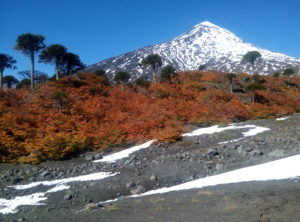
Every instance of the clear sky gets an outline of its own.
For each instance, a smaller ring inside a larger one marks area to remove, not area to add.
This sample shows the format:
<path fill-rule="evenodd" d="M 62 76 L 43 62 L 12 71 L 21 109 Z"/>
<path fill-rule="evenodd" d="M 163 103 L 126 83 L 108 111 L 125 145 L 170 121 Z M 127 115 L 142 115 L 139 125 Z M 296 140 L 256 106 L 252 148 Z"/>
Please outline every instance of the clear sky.
<path fill-rule="evenodd" d="M 300 58 L 300 0 L 294 0 L 174 0 L 0 0 L 0 53 L 10 54 L 18 61 L 16 70 L 6 70 L 4 74 L 15 74 L 19 71 L 28 70 L 30 66 L 29 59 L 13 49 L 15 45 L 15 40 L 19 34 L 30 32 L 36 34 L 41 34 L 45 36 L 45 43 L 48 45 L 56 43 L 66 46 L 70 52 L 77 53 L 85 64 L 90 65 L 107 58 L 119 55 L 142 47 L 167 41 L 187 31 L 195 25 L 203 21 L 209 21 L 231 31 L 244 40 L 260 47 L 274 51 L 284 53 L 294 57 Z M 37 70 L 45 72 L 51 76 L 54 72 L 54 66 L 39 64 L 36 65 Z"/>

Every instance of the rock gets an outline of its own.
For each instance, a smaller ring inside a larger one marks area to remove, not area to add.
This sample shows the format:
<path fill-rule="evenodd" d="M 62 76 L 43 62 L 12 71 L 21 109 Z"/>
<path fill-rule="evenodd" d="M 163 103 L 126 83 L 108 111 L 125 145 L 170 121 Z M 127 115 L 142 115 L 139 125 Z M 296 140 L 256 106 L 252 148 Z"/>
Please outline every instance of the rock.
<path fill-rule="evenodd" d="M 136 160 L 137 160 L 137 156 L 136 155 L 132 155 L 130 158 L 131 161 Z"/>
<path fill-rule="evenodd" d="M 84 209 L 88 211 L 93 210 L 99 208 L 99 204 L 97 203 L 89 203 L 85 205 Z"/>
<path fill-rule="evenodd" d="M 207 150 L 207 154 L 211 156 L 215 156 L 220 154 L 219 153 L 216 149 L 212 148 L 210 148 Z"/>
<path fill-rule="evenodd" d="M 103 157 L 102 153 L 96 153 L 98 154 L 94 155 L 94 159 L 96 160 L 104 158 Z"/>
<path fill-rule="evenodd" d="M 246 149 L 244 149 L 248 152 L 250 152 L 254 149 L 251 147 L 246 147 Z"/>
<path fill-rule="evenodd" d="M 41 177 L 45 178 L 46 177 L 50 175 L 50 172 L 48 171 L 44 171 L 41 173 Z"/>
<path fill-rule="evenodd" d="M 152 177 L 151 175 L 150 180 L 154 181 L 158 180 L 157 179 L 156 175 L 152 174 Z"/>
<path fill-rule="evenodd" d="M 94 160 L 94 156 L 92 155 L 88 155 L 84 158 L 88 161 L 90 161 Z"/>
<path fill-rule="evenodd" d="M 152 162 L 154 165 L 158 165 L 160 163 L 156 160 L 154 160 Z"/>
<path fill-rule="evenodd" d="M 131 162 L 131 160 L 126 160 L 124 163 L 124 165 L 129 165 Z"/>
<path fill-rule="evenodd" d="M 284 157 L 286 156 L 284 152 L 284 150 L 280 150 L 278 149 L 276 150 L 275 150 L 269 153 L 268 156 L 271 157 L 279 158 Z"/>
<path fill-rule="evenodd" d="M 78 213 L 82 213 L 91 211 L 99 208 L 103 208 L 103 205 L 99 203 L 89 203 L 87 204 L 86 204 L 82 210 L 75 212 Z"/>
<path fill-rule="evenodd" d="M 258 150 L 254 150 L 249 153 L 249 154 L 253 156 L 262 156 L 263 154 L 263 152 Z"/>
<path fill-rule="evenodd" d="M 136 166 L 141 165 L 141 161 L 136 161 L 135 164 Z"/>
<path fill-rule="evenodd" d="M 144 193 L 146 190 L 144 186 L 137 186 L 136 189 L 131 190 L 131 194 L 135 195 L 138 194 Z"/>
<path fill-rule="evenodd" d="M 127 183 L 126 184 L 126 188 L 131 188 L 136 186 L 137 185 L 133 182 L 129 182 Z"/>
<path fill-rule="evenodd" d="M 73 194 L 67 194 L 64 196 L 64 200 L 71 200 L 73 196 L 71 195 Z"/>
<path fill-rule="evenodd" d="M 17 222 L 21 222 L 26 221 L 25 218 L 19 218 L 18 217 Z"/>
<path fill-rule="evenodd" d="M 223 165 L 221 164 L 217 164 L 216 166 L 216 170 L 222 170 L 223 169 Z"/>
<path fill-rule="evenodd" d="M 16 184 L 21 182 L 22 180 L 23 182 L 23 179 L 18 177 L 17 177 L 13 179 L 13 184 Z"/>

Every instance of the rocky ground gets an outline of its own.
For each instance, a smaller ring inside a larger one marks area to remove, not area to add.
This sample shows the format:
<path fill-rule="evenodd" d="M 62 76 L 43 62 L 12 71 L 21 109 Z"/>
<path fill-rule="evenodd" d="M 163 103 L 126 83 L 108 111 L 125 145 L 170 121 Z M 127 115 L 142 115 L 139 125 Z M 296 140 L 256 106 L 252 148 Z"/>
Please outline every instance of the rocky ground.
<path fill-rule="evenodd" d="M 62 191 L 49 195 L 43 206 L 22 206 L 18 208 L 19 212 L 15 214 L 0 215 L 0 221 L 125 221 L 238 221 L 300 221 L 300 179 L 294 179 L 278 181 L 256 182 L 222 185 L 195 190 L 185 191 L 135 198 L 124 198 L 128 196 L 163 187 L 167 187 L 195 179 L 217 174 L 244 167 L 266 162 L 300 153 L 300 115 L 296 114 L 285 120 L 280 121 L 272 120 L 260 120 L 243 122 L 238 125 L 245 125 L 250 124 L 269 128 L 270 130 L 252 137 L 248 137 L 238 141 L 222 144 L 218 143 L 243 137 L 242 133 L 248 129 L 229 130 L 209 135 L 203 135 L 199 137 L 186 137 L 175 143 L 165 143 L 157 144 L 137 152 L 126 158 L 113 163 L 92 163 L 92 159 L 98 159 L 107 154 L 86 153 L 80 157 L 66 161 L 54 162 L 47 162 L 37 166 L 2 164 L 0 168 L 0 198 L 8 199 L 17 196 L 27 195 L 36 192 L 44 192 L 46 188 L 41 186 L 28 190 L 19 190 L 5 189 L 8 185 L 25 184 L 36 181 L 57 179 L 98 172 L 121 172 L 116 176 L 107 178 L 99 181 L 70 183 L 71 188 L 66 191 Z M 115 198 L 119 198 L 117 202 L 102 204 L 97 203 Z"/>

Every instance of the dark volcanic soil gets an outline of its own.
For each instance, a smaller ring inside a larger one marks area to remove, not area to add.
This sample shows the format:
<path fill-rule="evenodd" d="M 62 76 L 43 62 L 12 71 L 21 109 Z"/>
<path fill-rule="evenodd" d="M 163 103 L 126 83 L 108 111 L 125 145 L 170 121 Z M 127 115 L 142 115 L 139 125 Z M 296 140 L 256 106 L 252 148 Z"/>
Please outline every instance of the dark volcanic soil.
<path fill-rule="evenodd" d="M 258 182 L 231 184 L 187 191 L 183 191 L 137 198 L 124 198 L 139 186 L 146 191 L 178 184 L 195 179 L 273 160 L 300 153 L 300 115 L 296 114 L 283 121 L 269 120 L 261 120 L 244 122 L 237 125 L 246 125 L 253 124 L 271 129 L 268 131 L 236 142 L 221 144 L 219 142 L 229 141 L 242 137 L 242 133 L 248 129 L 236 130 L 229 130 L 199 137 L 185 137 L 180 141 L 171 144 L 165 143 L 155 145 L 135 153 L 128 158 L 112 163 L 92 163 L 91 159 L 95 158 L 96 153 L 89 153 L 77 158 L 67 161 L 44 163 L 38 166 L 17 165 L 5 164 L 0 165 L 0 198 L 11 198 L 17 195 L 26 195 L 40 191 L 44 192 L 46 188 L 41 186 L 28 190 L 3 190 L 7 185 L 18 184 L 26 184 L 33 181 L 50 180 L 98 172 L 120 172 L 119 175 L 98 181 L 70 183 L 70 190 L 49 194 L 44 206 L 21 206 L 16 214 L 0 215 L 0 221 L 120 221 L 124 222 L 143 221 L 262 221 L 300 221 L 300 179 L 294 179 L 278 181 Z M 117 202 L 97 206 L 98 202 L 119 198 Z M 68 193 L 71 198 L 64 198 Z"/>

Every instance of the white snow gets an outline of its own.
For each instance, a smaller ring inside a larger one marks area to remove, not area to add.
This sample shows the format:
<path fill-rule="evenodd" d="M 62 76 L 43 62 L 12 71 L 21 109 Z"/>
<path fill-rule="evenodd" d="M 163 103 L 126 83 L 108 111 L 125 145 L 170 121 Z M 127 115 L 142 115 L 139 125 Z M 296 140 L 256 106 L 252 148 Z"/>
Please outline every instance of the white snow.
<path fill-rule="evenodd" d="M 275 119 L 278 121 L 282 121 L 290 118 L 288 117 L 283 117 Z"/>
<path fill-rule="evenodd" d="M 87 181 L 100 180 L 111 176 L 115 176 L 117 173 L 98 172 L 98 173 L 89 174 L 76 177 L 73 177 L 55 180 L 49 181 L 42 181 L 34 182 L 29 184 L 23 185 L 19 185 L 9 186 L 11 187 L 18 190 L 27 189 L 41 185 L 48 186 L 56 185 L 60 185 L 69 183 L 74 182 L 82 182 Z"/>
<path fill-rule="evenodd" d="M 119 173 L 113 173 L 102 172 L 75 177 L 73 177 L 50 181 L 39 181 L 24 185 L 20 185 L 10 186 L 12 188 L 19 190 L 32 188 L 41 185 L 47 186 L 51 186 L 55 185 L 55 187 L 50 189 L 44 193 L 40 192 L 24 196 L 17 196 L 12 199 L 8 199 L 0 198 L 0 213 L 4 214 L 13 213 L 17 213 L 17 207 L 24 205 L 41 205 L 41 201 L 47 200 L 46 194 L 60 191 L 65 190 L 70 188 L 70 186 L 66 185 L 67 183 L 100 180 L 108 177 L 117 175 Z"/>
<path fill-rule="evenodd" d="M 28 195 L 24 196 L 18 196 L 12 199 L 8 199 L 0 198 L 0 213 L 4 214 L 15 213 L 17 212 L 17 208 L 20 206 L 29 205 L 44 205 L 41 202 L 47 199 L 46 194 L 60 191 L 64 190 L 69 189 L 69 186 L 62 184 L 58 185 L 51 189 L 43 193 L 41 192 Z"/>
<path fill-rule="evenodd" d="M 279 180 L 286 179 L 294 178 L 300 176 L 300 155 L 296 155 L 290 157 L 266 163 L 253 166 L 247 167 L 240 169 L 217 175 L 199 179 L 170 187 L 166 187 L 154 190 L 149 191 L 138 195 L 133 195 L 128 197 L 137 197 L 149 195 L 166 193 L 174 191 L 178 191 L 192 189 L 197 189 L 209 186 L 213 186 L 217 185 L 235 183 L 257 181 Z M 112 202 L 118 200 L 116 199 L 110 200 L 104 202 Z"/>
<path fill-rule="evenodd" d="M 99 160 L 92 161 L 95 162 L 116 162 L 116 161 L 127 157 L 134 152 L 150 147 L 150 145 L 156 140 L 151 140 L 143 144 L 139 145 L 123 150 L 119 152 L 114 153 L 110 155 L 108 155 Z"/>
<path fill-rule="evenodd" d="M 249 128 L 251 129 L 246 132 L 243 132 L 244 137 L 254 136 L 265 131 L 271 130 L 269 128 L 263 127 L 258 126 L 254 125 L 237 126 L 233 124 L 225 127 L 215 126 L 214 126 L 203 128 L 198 129 L 193 131 L 189 133 L 183 134 L 184 137 L 197 136 L 207 134 L 211 134 L 218 133 L 223 131 L 237 129 L 242 129 Z"/>

